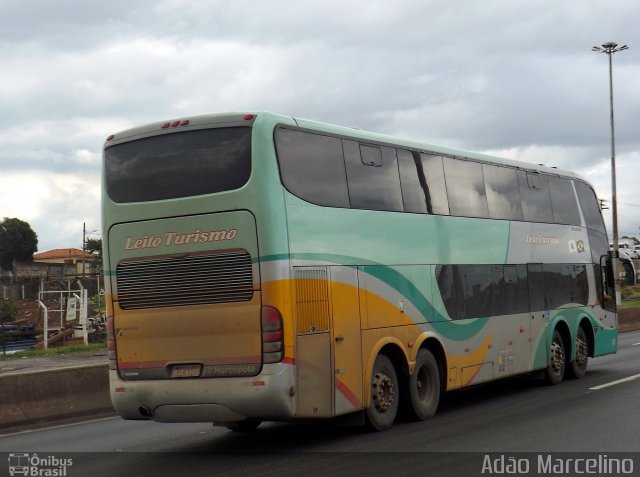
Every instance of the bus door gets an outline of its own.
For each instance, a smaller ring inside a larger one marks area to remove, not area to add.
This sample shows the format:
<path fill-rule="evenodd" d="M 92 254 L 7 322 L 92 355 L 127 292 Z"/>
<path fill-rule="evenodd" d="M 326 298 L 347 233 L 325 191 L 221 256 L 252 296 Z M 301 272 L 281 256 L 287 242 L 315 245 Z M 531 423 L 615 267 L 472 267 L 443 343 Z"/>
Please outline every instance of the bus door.
<path fill-rule="evenodd" d="M 334 266 L 330 267 L 294 267 L 296 312 L 297 417 L 329 417 L 358 409 L 362 401 L 361 352 L 358 292 L 357 285 L 357 271 L 349 267 Z"/>
<path fill-rule="evenodd" d="M 535 323 L 530 314 L 528 300 L 529 294 L 526 277 L 527 270 L 525 265 L 496 265 L 491 267 L 494 287 L 494 308 L 503 314 L 490 319 L 490 321 L 497 323 L 493 346 L 493 377 L 497 378 L 528 371 L 530 369 L 532 344 L 531 335 Z"/>

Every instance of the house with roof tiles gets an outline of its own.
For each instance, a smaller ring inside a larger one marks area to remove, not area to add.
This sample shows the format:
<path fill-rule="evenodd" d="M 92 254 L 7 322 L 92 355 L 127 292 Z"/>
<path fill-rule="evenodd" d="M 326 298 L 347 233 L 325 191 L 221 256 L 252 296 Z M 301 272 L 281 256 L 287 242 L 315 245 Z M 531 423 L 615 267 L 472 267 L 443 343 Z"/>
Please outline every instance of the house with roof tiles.
<path fill-rule="evenodd" d="M 39 268 L 45 267 L 47 271 L 47 278 L 61 278 L 69 276 L 77 276 L 92 275 L 96 273 L 101 260 L 99 255 L 74 248 L 66 248 L 64 249 L 56 249 L 39 253 L 33 254 L 33 265 Z"/>

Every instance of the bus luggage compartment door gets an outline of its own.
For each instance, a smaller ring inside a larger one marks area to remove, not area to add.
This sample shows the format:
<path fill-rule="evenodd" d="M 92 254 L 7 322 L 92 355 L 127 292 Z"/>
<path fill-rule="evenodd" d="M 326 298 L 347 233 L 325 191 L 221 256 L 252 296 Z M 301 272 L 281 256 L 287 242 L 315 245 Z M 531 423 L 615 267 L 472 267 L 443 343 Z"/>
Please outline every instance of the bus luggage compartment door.
<path fill-rule="evenodd" d="M 295 291 L 296 326 L 297 402 L 296 415 L 300 417 L 331 417 L 333 413 L 332 401 L 333 397 L 332 374 L 333 365 L 330 326 L 331 319 L 330 314 L 329 287 L 326 267 L 295 267 L 294 271 Z"/>
<path fill-rule="evenodd" d="M 298 393 L 297 412 L 298 416 L 319 417 L 335 416 L 362 409 L 362 377 L 361 334 L 357 270 L 351 267 L 331 266 L 297 268 L 294 273 L 296 282 L 297 352 Z"/>

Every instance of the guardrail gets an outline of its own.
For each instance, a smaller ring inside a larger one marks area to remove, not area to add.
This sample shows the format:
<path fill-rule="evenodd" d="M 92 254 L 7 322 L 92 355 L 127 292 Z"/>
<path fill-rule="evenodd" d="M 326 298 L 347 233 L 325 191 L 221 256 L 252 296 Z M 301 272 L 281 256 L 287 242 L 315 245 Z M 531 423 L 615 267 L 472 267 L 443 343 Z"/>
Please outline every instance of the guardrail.
<path fill-rule="evenodd" d="M 7 429 L 57 421 L 65 419 L 97 415 L 113 412 L 109 392 L 108 365 L 80 366 L 43 371 L 5 375 L 0 377 L 0 429 Z"/>

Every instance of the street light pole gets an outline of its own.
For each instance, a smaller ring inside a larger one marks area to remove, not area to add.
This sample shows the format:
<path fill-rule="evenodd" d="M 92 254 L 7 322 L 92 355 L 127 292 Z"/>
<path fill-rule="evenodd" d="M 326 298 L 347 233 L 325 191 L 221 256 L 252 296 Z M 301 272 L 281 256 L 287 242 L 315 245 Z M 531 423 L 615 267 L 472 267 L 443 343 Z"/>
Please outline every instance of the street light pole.
<path fill-rule="evenodd" d="M 616 42 L 608 42 L 599 46 L 593 46 L 592 51 L 607 54 L 609 63 L 610 120 L 611 132 L 611 153 L 612 199 L 612 226 L 614 254 L 618 258 L 619 250 L 618 218 L 617 207 L 616 173 L 615 154 L 615 139 L 614 116 L 613 89 L 612 62 L 612 55 L 617 52 L 630 48 L 626 45 L 619 46 Z M 615 279 L 616 303 L 620 303 L 620 276 L 618 271 L 619 265 L 618 260 L 613 260 L 614 273 Z"/>

